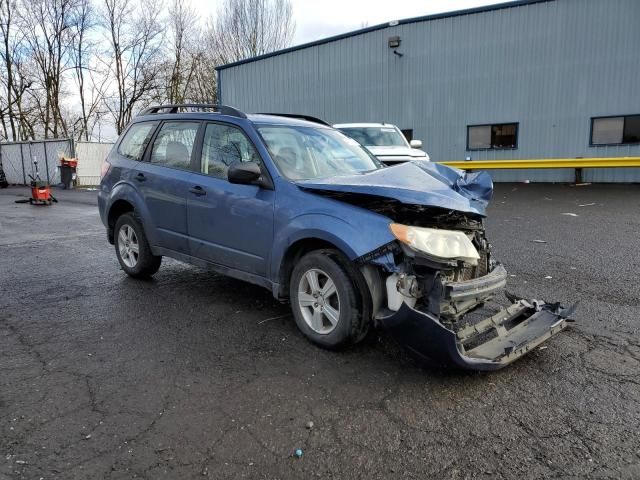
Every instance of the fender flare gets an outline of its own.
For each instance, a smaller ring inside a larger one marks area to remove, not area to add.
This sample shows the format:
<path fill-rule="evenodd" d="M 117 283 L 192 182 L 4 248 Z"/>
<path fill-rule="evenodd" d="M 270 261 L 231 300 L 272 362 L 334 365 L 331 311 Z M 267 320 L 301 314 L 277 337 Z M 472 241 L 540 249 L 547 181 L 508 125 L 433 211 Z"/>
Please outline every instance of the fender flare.
<path fill-rule="evenodd" d="M 332 244 L 344 254 L 349 260 L 353 260 L 393 240 L 391 233 L 388 227 L 388 220 L 381 216 L 377 222 L 371 215 L 367 229 L 365 233 L 355 225 L 342 218 L 327 213 L 317 212 L 313 213 L 307 213 L 294 218 L 288 225 L 278 231 L 278 236 L 274 238 L 274 246 L 271 258 L 270 273 L 271 281 L 278 284 L 286 255 L 292 245 L 302 240 L 320 240 Z"/>
<path fill-rule="evenodd" d="M 139 192 L 128 182 L 123 181 L 115 185 L 112 190 L 109 201 L 105 209 L 107 222 L 112 208 L 115 203 L 122 200 L 127 202 L 132 205 L 143 226 L 145 234 L 151 246 L 156 244 L 155 230 L 150 223 L 151 216 L 144 200 Z"/>

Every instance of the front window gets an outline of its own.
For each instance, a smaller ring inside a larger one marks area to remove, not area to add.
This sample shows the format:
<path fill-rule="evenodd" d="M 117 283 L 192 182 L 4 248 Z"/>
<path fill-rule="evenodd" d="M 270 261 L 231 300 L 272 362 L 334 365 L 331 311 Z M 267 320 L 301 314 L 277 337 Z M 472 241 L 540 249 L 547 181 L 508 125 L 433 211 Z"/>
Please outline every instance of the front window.
<path fill-rule="evenodd" d="M 401 133 L 395 127 L 349 127 L 339 129 L 345 134 L 354 139 L 364 146 L 399 146 L 406 147 L 406 141 Z"/>
<path fill-rule="evenodd" d="M 261 126 L 258 130 L 265 142 L 274 161 L 282 174 L 291 180 L 320 178 L 361 173 L 384 167 L 357 142 L 335 130 L 324 128 L 277 126 Z"/>
<path fill-rule="evenodd" d="M 212 123 L 207 125 L 204 136 L 202 152 L 201 171 L 207 175 L 223 179 L 227 179 L 227 173 L 229 166 L 234 163 L 239 162 L 253 162 L 260 163 L 260 158 L 253 145 L 240 129 L 229 125 L 217 124 Z"/>

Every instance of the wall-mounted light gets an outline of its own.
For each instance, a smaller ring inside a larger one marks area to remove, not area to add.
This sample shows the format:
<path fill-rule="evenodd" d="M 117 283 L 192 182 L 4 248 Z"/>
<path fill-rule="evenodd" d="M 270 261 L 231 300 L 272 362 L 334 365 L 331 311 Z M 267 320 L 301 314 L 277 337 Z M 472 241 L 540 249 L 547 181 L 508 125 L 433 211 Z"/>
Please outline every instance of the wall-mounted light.
<path fill-rule="evenodd" d="M 399 57 L 403 56 L 404 55 L 396 50 L 400 46 L 401 42 L 401 38 L 398 36 L 392 36 L 388 38 L 388 47 L 392 49 L 393 49 L 393 53 Z"/>
<path fill-rule="evenodd" d="M 401 43 L 401 38 L 398 36 L 392 36 L 388 38 L 388 44 L 389 48 L 393 48 L 394 49 L 399 47 Z"/>

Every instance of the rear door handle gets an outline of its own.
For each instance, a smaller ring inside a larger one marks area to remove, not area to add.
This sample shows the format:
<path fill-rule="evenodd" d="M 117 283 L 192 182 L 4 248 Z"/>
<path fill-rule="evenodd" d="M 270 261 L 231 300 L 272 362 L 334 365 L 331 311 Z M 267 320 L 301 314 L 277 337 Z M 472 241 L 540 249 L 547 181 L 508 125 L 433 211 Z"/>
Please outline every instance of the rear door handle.
<path fill-rule="evenodd" d="M 201 196 L 206 195 L 206 191 L 200 186 L 195 186 L 191 188 L 188 191 L 198 196 Z"/>
<path fill-rule="evenodd" d="M 146 181 L 147 178 L 146 177 L 143 173 L 139 173 L 134 177 L 137 181 L 141 182 Z"/>

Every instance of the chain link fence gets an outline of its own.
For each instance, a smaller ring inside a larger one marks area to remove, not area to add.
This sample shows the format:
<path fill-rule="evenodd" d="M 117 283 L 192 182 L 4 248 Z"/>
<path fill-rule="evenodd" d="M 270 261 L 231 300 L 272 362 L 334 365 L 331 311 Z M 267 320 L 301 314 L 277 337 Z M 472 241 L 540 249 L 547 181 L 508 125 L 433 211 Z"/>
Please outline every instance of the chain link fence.
<path fill-rule="evenodd" d="M 62 157 L 73 157 L 73 145 L 71 139 L 56 139 L 51 140 L 24 142 L 0 143 L 0 161 L 8 184 L 27 185 L 30 181 L 30 175 L 36 177 L 36 161 L 40 178 L 52 184 L 60 183 L 60 172 L 58 166 Z"/>
<path fill-rule="evenodd" d="M 8 183 L 18 185 L 28 185 L 30 181 L 30 175 L 35 177 L 35 162 L 37 162 L 38 172 L 41 179 L 46 181 L 53 185 L 60 183 L 60 159 L 76 157 L 78 161 L 76 184 L 83 186 L 94 186 L 99 184 L 101 163 L 107 156 L 112 147 L 113 143 L 83 142 L 74 143 L 71 139 L 47 140 L 23 142 L 0 143 L 0 166 L 4 172 Z"/>

